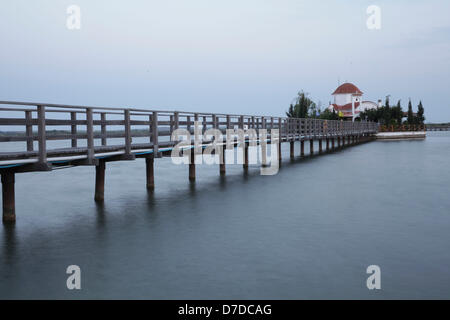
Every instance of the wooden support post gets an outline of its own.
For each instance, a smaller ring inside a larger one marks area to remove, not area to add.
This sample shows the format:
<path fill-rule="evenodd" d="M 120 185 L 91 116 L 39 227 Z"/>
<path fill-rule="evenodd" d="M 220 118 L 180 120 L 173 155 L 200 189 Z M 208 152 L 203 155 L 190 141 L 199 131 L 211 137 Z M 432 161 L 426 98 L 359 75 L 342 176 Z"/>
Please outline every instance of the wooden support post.
<path fill-rule="evenodd" d="M 39 105 L 38 107 L 37 105 L 38 111 L 38 134 L 39 156 L 39 163 L 41 164 L 46 163 L 47 159 L 46 150 L 46 138 L 45 117 L 45 106 Z"/>
<path fill-rule="evenodd" d="M 248 169 L 249 163 L 249 158 L 248 153 L 249 143 L 247 142 L 245 142 L 244 149 L 244 158 L 243 169 L 246 170 Z"/>
<path fill-rule="evenodd" d="M 191 118 L 192 117 L 188 116 L 186 118 L 186 128 L 189 133 L 191 133 Z"/>
<path fill-rule="evenodd" d="M 335 138 L 333 138 L 335 137 L 331 138 L 331 146 L 334 151 L 335 147 Z"/>
<path fill-rule="evenodd" d="M 330 141 L 329 138 L 326 138 L 326 150 L 328 153 L 330 145 Z"/>
<path fill-rule="evenodd" d="M 290 141 L 290 158 L 293 159 L 295 158 L 294 149 L 294 141 Z"/>
<path fill-rule="evenodd" d="M 87 141 L 88 155 L 88 159 L 91 163 L 94 159 L 94 143 L 93 122 L 93 113 L 92 108 L 87 108 L 86 111 L 86 123 Z"/>
<path fill-rule="evenodd" d="M 102 134 L 101 140 L 101 144 L 102 146 L 106 146 L 107 145 L 106 132 L 106 113 L 101 113 L 101 136 Z"/>
<path fill-rule="evenodd" d="M 282 143 L 282 138 L 280 135 L 279 139 L 278 148 L 278 153 L 279 163 L 283 162 L 282 161 L 282 147 L 281 149 Z"/>
<path fill-rule="evenodd" d="M 14 223 L 16 219 L 15 212 L 15 192 L 14 187 L 15 179 L 14 172 L 6 172 L 1 174 L 2 190 L 3 216 L 3 223 Z"/>
<path fill-rule="evenodd" d="M 131 127 L 130 110 L 125 108 L 124 113 L 125 133 L 125 154 L 130 155 L 131 153 L 131 146 L 132 142 L 131 135 Z"/>
<path fill-rule="evenodd" d="M 225 157 L 226 147 L 225 143 L 221 148 L 220 146 L 219 162 L 220 160 L 220 175 L 223 176 L 226 174 Z"/>
<path fill-rule="evenodd" d="M 310 154 L 313 155 L 314 153 L 314 143 L 313 139 L 310 139 Z"/>
<path fill-rule="evenodd" d="M 195 181 L 196 177 L 195 166 L 195 148 L 192 148 L 191 151 L 190 155 L 189 172 L 189 180 L 191 181 Z"/>
<path fill-rule="evenodd" d="M 153 112 L 151 119 L 151 132 L 152 130 L 151 138 L 153 145 L 153 155 L 154 157 L 158 157 L 158 151 L 159 153 L 158 146 L 158 116 L 157 112 Z"/>
<path fill-rule="evenodd" d="M 25 111 L 26 123 L 26 129 L 27 147 L 27 151 L 33 151 L 33 141 L 32 122 L 32 112 L 30 111 Z"/>
<path fill-rule="evenodd" d="M 305 153 L 304 154 L 304 149 L 305 141 L 303 140 L 301 140 L 300 145 L 301 149 L 300 147 L 301 150 L 300 155 L 301 156 L 303 157 Z"/>
<path fill-rule="evenodd" d="M 341 138 L 339 135 L 337 138 L 337 142 L 338 148 L 341 148 Z"/>
<path fill-rule="evenodd" d="M 95 193 L 95 198 L 94 196 L 95 201 L 99 202 L 103 202 L 104 200 L 104 193 L 105 173 L 105 162 L 104 160 L 100 160 L 98 165 L 95 166 L 96 168 Z"/>
<path fill-rule="evenodd" d="M 285 131 L 286 130 L 283 130 L 282 122 L 282 118 L 278 118 L 279 126 L 279 138 L 278 149 L 278 153 L 279 163 L 281 163 L 282 159 L 282 151 L 281 153 L 282 148 L 281 147 L 282 143 L 283 135 Z"/>
<path fill-rule="evenodd" d="M 320 137 L 319 142 L 319 153 L 322 153 L 323 151 L 322 144 L 322 140 Z"/>
<path fill-rule="evenodd" d="M 153 191 L 155 187 L 154 180 L 154 156 L 150 156 L 145 158 L 146 166 L 146 186 L 147 190 L 149 190 Z"/>
<path fill-rule="evenodd" d="M 77 135 L 77 127 L 76 123 L 77 117 L 76 112 L 72 111 L 71 114 L 71 136 L 72 134 L 71 144 L 72 148 L 76 148 L 77 146 L 77 140 L 74 136 Z"/>

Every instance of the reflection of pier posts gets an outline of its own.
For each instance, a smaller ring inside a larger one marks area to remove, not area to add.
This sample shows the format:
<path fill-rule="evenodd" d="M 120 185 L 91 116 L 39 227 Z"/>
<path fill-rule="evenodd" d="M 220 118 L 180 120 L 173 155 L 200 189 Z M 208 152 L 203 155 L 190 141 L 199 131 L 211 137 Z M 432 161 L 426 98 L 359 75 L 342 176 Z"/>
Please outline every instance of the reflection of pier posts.
<path fill-rule="evenodd" d="M 6 172 L 1 174 L 2 189 L 2 193 L 3 215 L 3 222 L 8 223 L 15 222 L 16 217 L 15 216 L 15 192 L 14 187 L 15 179 L 14 172 Z"/>

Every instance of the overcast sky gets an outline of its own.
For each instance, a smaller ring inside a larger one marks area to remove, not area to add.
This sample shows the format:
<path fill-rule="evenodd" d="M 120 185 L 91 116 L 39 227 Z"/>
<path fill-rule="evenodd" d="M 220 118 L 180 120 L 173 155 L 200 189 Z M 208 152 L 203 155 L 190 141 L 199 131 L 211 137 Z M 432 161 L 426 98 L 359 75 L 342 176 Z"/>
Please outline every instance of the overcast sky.
<path fill-rule="evenodd" d="M 415 107 L 422 98 L 428 122 L 450 121 L 450 0 L 386 0 L 382 1 L 346 0 L 303 1 L 299 0 L 189 0 L 131 1 L 70 0 L 2 0 L 0 6 L 0 100 L 12 100 L 123 107 L 130 106 L 164 109 L 274 115 L 283 115 L 298 90 L 306 90 L 314 100 L 327 105 L 339 80 L 353 82 L 364 92 L 364 99 L 376 101 L 390 94 L 393 103 L 400 99 L 405 110 L 410 96 Z M 74 4 L 81 8 L 81 30 L 70 30 L 66 27 L 67 7 Z M 378 5 L 381 9 L 381 30 L 369 30 L 365 24 L 368 17 L 366 10 L 369 5 Z"/>

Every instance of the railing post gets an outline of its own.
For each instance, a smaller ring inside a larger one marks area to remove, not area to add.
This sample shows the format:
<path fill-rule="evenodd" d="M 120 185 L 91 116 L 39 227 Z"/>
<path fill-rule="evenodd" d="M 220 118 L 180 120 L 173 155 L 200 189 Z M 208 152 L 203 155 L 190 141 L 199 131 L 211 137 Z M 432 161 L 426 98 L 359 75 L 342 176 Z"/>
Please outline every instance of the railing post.
<path fill-rule="evenodd" d="M 102 134 L 101 142 L 102 146 L 106 146 L 107 142 L 106 135 L 106 115 L 105 113 L 101 113 L 101 136 Z"/>
<path fill-rule="evenodd" d="M 152 115 L 150 115 L 148 116 L 149 122 L 148 132 L 149 134 L 149 143 L 152 143 Z"/>
<path fill-rule="evenodd" d="M 38 113 L 38 134 L 39 156 L 39 163 L 43 164 L 47 161 L 46 148 L 46 135 L 45 114 L 45 106 L 41 105 L 37 105 Z"/>
<path fill-rule="evenodd" d="M 26 126 L 27 150 L 28 151 L 33 151 L 33 141 L 32 122 L 32 112 L 30 111 L 25 111 Z"/>
<path fill-rule="evenodd" d="M 152 117 L 152 122 L 151 126 L 152 130 L 152 137 L 153 149 L 153 153 L 154 157 L 157 157 L 158 155 L 158 116 L 157 112 L 153 112 Z"/>
<path fill-rule="evenodd" d="M 200 137 L 198 133 L 199 130 L 198 125 L 199 121 L 199 117 L 198 113 L 195 113 L 194 116 L 194 153 L 197 154 L 201 154 L 201 143 L 200 139 L 203 133 L 201 131 L 200 133 Z"/>
<path fill-rule="evenodd" d="M 179 128 L 179 112 L 175 112 L 174 115 L 174 128 L 175 130 Z"/>
<path fill-rule="evenodd" d="M 213 129 L 217 129 L 217 116 L 213 114 L 212 117 L 212 127 Z"/>
<path fill-rule="evenodd" d="M 125 135 L 125 152 L 127 155 L 131 154 L 131 142 L 132 144 L 131 137 L 131 128 L 130 111 L 129 109 L 125 109 L 124 111 Z"/>
<path fill-rule="evenodd" d="M 279 161 L 281 164 L 282 158 L 282 152 L 281 144 L 282 146 L 283 133 L 284 131 L 282 125 L 282 118 L 279 118 L 279 131 L 278 148 L 278 155 Z"/>
<path fill-rule="evenodd" d="M 86 111 L 86 124 L 87 140 L 88 156 L 88 160 L 91 161 L 94 159 L 94 147 L 93 126 L 93 115 L 92 108 L 87 108 Z"/>
<path fill-rule="evenodd" d="M 69 114 L 71 114 L 71 135 L 73 136 L 77 135 L 77 127 L 76 122 L 77 118 L 76 116 L 76 112 L 73 111 Z M 71 142 L 72 149 L 77 147 L 77 141 L 76 137 L 72 137 Z"/>
<path fill-rule="evenodd" d="M 190 116 L 186 116 L 186 128 L 189 133 L 191 133 L 191 118 Z"/>
<path fill-rule="evenodd" d="M 267 141 L 268 136 L 266 128 L 266 121 L 265 117 L 261 117 L 261 129 L 266 132 L 263 134 L 261 134 L 261 130 L 258 131 L 259 141 L 261 148 L 261 160 L 262 166 L 266 166 L 267 164 Z"/>

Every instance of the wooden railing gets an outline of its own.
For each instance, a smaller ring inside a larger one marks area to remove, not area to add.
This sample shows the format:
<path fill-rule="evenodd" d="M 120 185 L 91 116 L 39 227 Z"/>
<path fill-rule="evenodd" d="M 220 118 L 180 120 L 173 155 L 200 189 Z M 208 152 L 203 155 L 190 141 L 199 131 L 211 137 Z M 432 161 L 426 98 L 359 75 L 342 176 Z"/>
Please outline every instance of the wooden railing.
<path fill-rule="evenodd" d="M 381 124 L 379 132 L 396 132 L 415 131 L 426 131 L 427 129 L 425 125 L 408 125 L 404 124 L 406 125 L 388 125 L 390 126 L 382 125 Z"/>
<path fill-rule="evenodd" d="M 261 129 L 267 129 L 270 133 L 270 129 L 280 129 L 280 141 L 324 139 L 324 138 L 377 133 L 378 124 L 370 122 L 355 122 L 263 116 L 155 110 L 132 108 L 113 108 L 5 101 L 0 101 L 0 129 L 4 126 L 12 130 L 0 131 L 0 160 L 9 160 L 34 159 L 33 162 L 46 163 L 48 158 L 83 155 L 88 164 L 101 154 L 117 152 L 126 156 L 149 148 L 156 156 L 161 149 L 173 146 L 176 142 L 171 140 L 172 132 L 179 127 L 194 132 L 194 121 L 200 121 L 203 131 L 214 127 L 224 133 L 229 129 L 254 129 L 259 133 Z M 4 143 L 14 141 L 25 142 L 21 151 L 5 152 Z M 51 141 L 65 141 L 68 146 L 48 147 Z M 50 131 L 56 127 L 65 127 L 56 131 Z"/>

